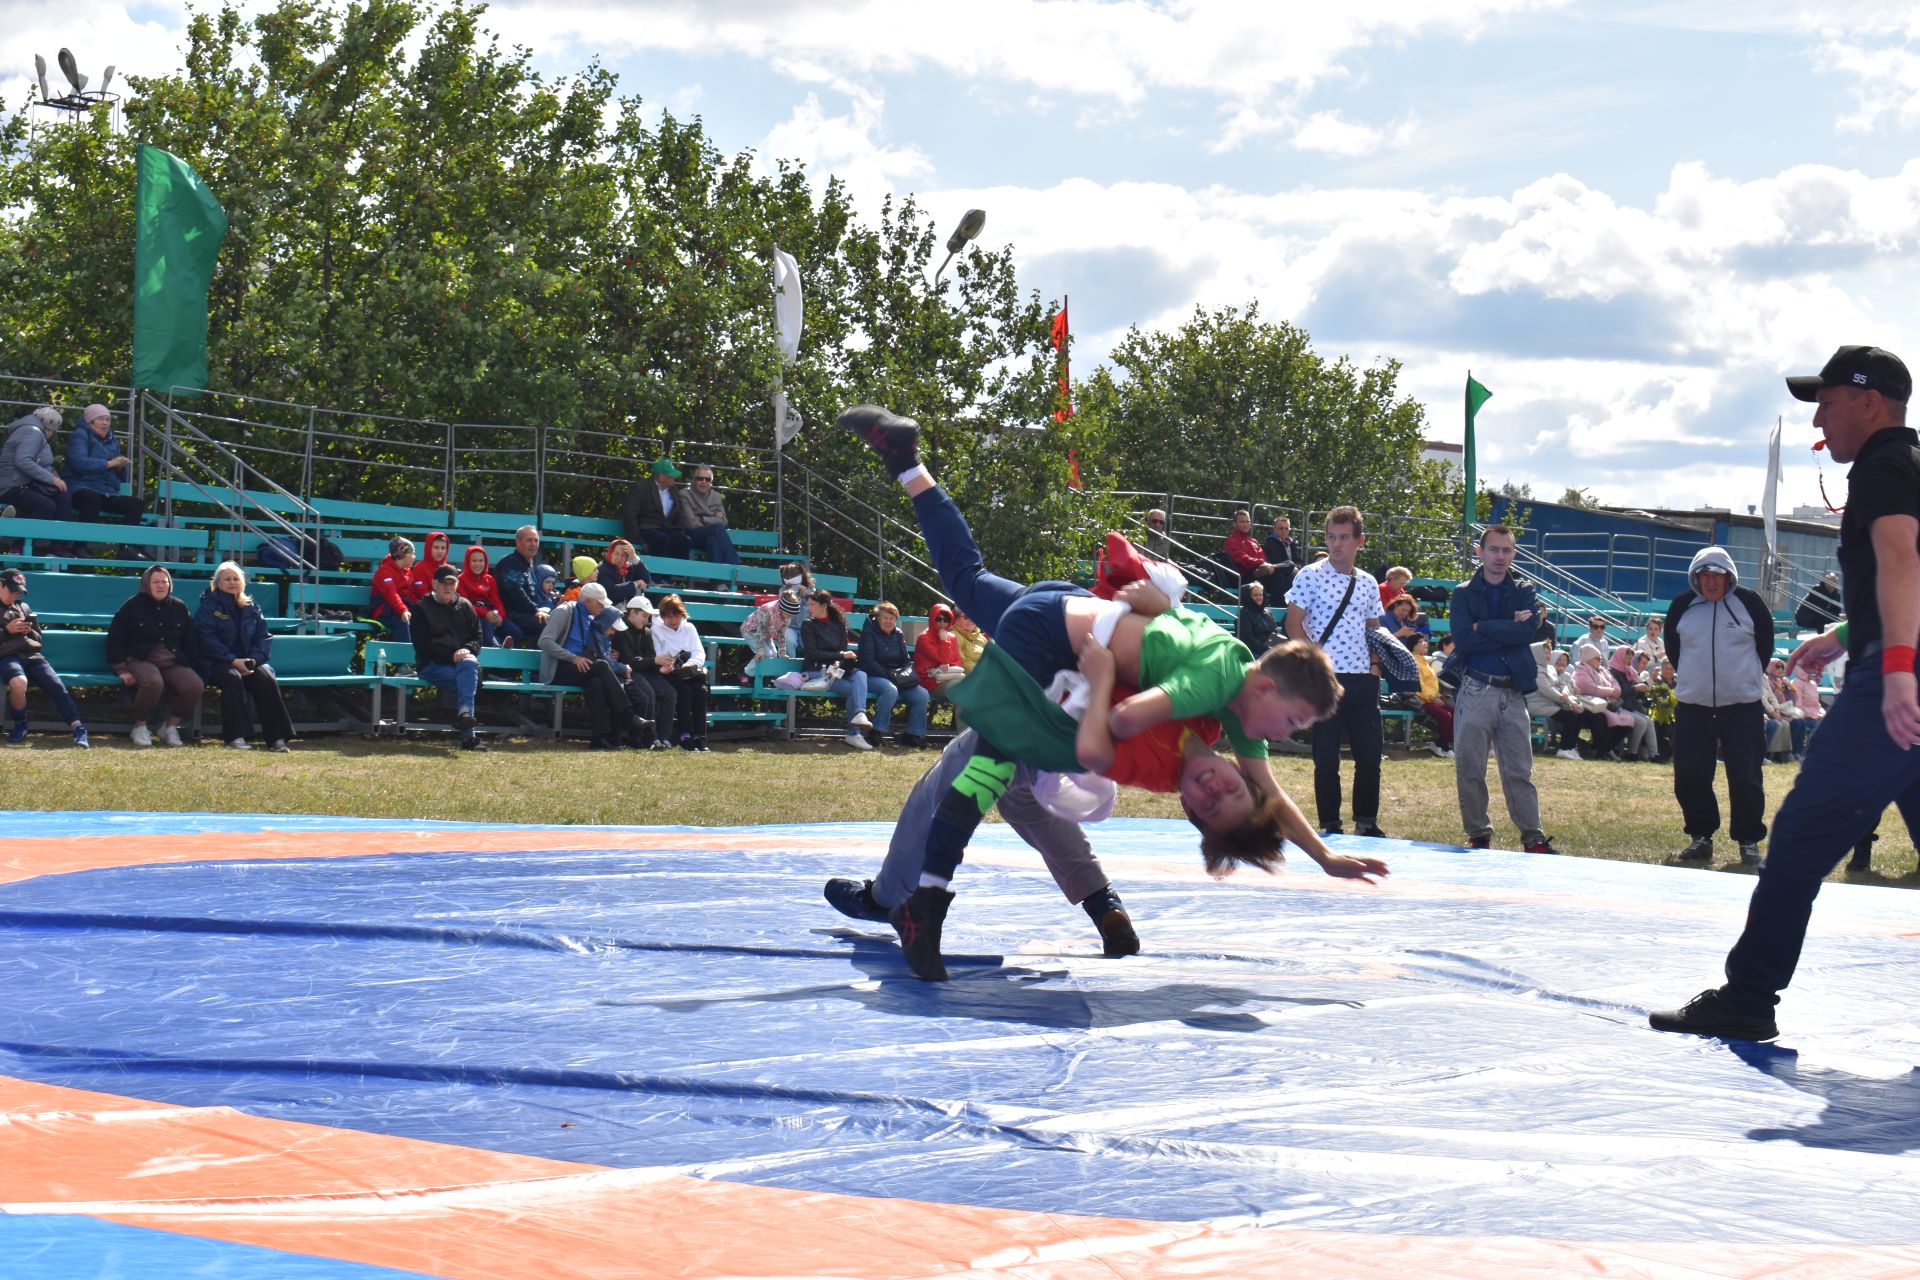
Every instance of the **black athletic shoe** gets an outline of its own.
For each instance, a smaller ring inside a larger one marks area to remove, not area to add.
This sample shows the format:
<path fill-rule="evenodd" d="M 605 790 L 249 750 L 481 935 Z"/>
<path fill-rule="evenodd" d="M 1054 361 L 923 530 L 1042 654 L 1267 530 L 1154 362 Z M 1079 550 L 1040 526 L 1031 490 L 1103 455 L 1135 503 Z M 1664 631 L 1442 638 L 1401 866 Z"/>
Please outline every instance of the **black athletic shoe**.
<path fill-rule="evenodd" d="M 1550 839 L 1543 835 L 1539 839 L 1527 842 L 1523 847 L 1525 852 L 1532 854 L 1551 855 L 1558 855 L 1559 851 L 1551 845 Z"/>
<path fill-rule="evenodd" d="M 1110 958 L 1119 958 L 1136 954 L 1140 951 L 1140 942 L 1129 916 L 1117 893 L 1109 887 L 1087 897 L 1080 905 L 1096 925 L 1102 937 L 1104 955 Z"/>
<path fill-rule="evenodd" d="M 1472 836 L 1469 841 L 1468 847 L 1472 849 L 1483 850 L 1491 848 L 1491 835 Z"/>
<path fill-rule="evenodd" d="M 1695 838 L 1677 855 L 1681 861 L 1711 861 L 1713 856 L 1713 837 L 1709 835 Z"/>
<path fill-rule="evenodd" d="M 463 732 L 473 728 L 477 723 L 477 718 L 472 708 L 466 707 L 458 710 L 452 722 L 455 729 Z"/>
<path fill-rule="evenodd" d="M 620 743 L 618 739 L 612 739 L 601 737 L 590 738 L 588 749 L 594 751 L 616 751 L 620 749 Z"/>
<path fill-rule="evenodd" d="M 940 952 L 941 935 L 944 919 L 955 895 L 951 892 L 928 886 L 919 886 L 908 900 L 890 912 L 887 918 L 901 938 L 905 958 L 915 975 L 926 981 L 946 981 L 949 975 Z"/>
<path fill-rule="evenodd" d="M 1719 1038 L 1758 1041 L 1773 1040 L 1779 1033 L 1772 1013 L 1752 1014 L 1741 1012 L 1728 1003 L 1719 989 L 1710 989 L 1702 992 L 1680 1009 L 1650 1012 L 1649 1023 L 1655 1030 Z"/>
<path fill-rule="evenodd" d="M 487 741 L 476 736 L 472 736 L 461 739 L 461 749 L 467 751 L 486 752 L 489 748 Z"/>
<path fill-rule="evenodd" d="M 1360 837 L 1371 838 L 1387 838 L 1387 834 L 1376 825 L 1356 826 L 1355 834 Z"/>
<path fill-rule="evenodd" d="M 917 422 L 875 405 L 857 405 L 838 415 L 837 424 L 862 439 L 880 458 L 890 473 L 896 477 L 919 465 L 917 446 L 920 429 Z"/>
<path fill-rule="evenodd" d="M 888 922 L 889 912 L 878 904 L 872 895 L 873 880 L 861 882 L 846 878 L 833 878 L 826 882 L 823 892 L 826 901 L 842 914 L 855 919 L 876 922 Z"/>

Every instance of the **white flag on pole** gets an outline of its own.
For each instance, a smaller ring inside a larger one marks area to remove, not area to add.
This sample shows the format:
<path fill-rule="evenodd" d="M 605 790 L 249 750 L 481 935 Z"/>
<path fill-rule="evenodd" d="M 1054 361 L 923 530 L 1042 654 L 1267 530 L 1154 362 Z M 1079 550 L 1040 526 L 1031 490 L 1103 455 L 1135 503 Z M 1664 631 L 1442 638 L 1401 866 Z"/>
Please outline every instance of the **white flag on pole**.
<path fill-rule="evenodd" d="M 797 435 L 803 424 L 802 416 L 797 413 L 790 412 L 787 397 L 783 388 L 776 386 L 772 392 L 771 397 L 774 413 L 774 422 L 776 442 L 776 449 L 781 449 Z"/>
<path fill-rule="evenodd" d="M 1777 498 L 1781 468 L 1780 449 L 1782 426 L 1781 418 L 1777 418 L 1769 438 L 1769 452 L 1763 500 L 1763 514 L 1765 538 L 1770 557 L 1777 557 Z"/>
<path fill-rule="evenodd" d="M 800 276 L 795 258 L 775 246 L 773 250 L 773 263 L 775 279 L 775 315 L 779 347 L 785 364 L 791 364 L 796 360 L 802 332 L 803 308 Z"/>

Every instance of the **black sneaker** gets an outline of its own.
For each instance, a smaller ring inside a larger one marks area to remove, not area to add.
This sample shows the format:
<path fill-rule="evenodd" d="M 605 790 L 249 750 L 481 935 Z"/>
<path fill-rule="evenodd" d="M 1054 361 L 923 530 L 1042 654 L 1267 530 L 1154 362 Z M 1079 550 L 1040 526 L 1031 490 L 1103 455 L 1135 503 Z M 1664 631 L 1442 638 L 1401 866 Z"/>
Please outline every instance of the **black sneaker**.
<path fill-rule="evenodd" d="M 919 465 L 917 446 L 920 428 L 916 422 L 875 405 L 857 405 L 843 412 L 836 421 L 838 425 L 859 437 L 878 455 L 890 473 L 896 477 Z"/>
<path fill-rule="evenodd" d="M 1140 951 L 1140 942 L 1119 895 L 1109 887 L 1090 896 L 1080 904 L 1100 932 L 1103 943 L 1103 954 L 1109 958 L 1119 958 L 1136 954 Z"/>
<path fill-rule="evenodd" d="M 1387 838 L 1387 834 L 1377 826 L 1369 824 L 1362 826 L 1356 825 L 1355 834 L 1360 837 L 1371 838 Z"/>
<path fill-rule="evenodd" d="M 473 728 L 477 723 L 477 718 L 472 707 L 463 707 L 458 710 L 452 722 L 455 729 L 463 732 Z"/>
<path fill-rule="evenodd" d="M 901 938 L 904 956 L 915 975 L 926 981 L 946 981 L 949 975 L 940 952 L 941 935 L 944 919 L 955 895 L 951 892 L 928 886 L 919 886 L 908 900 L 890 912 L 887 918 Z"/>
<path fill-rule="evenodd" d="M 846 878 L 833 878 L 825 883 L 823 894 L 827 902 L 842 914 L 855 919 L 877 922 L 887 922 L 890 913 L 878 904 L 872 895 L 873 880 L 861 882 Z"/>
<path fill-rule="evenodd" d="M 1779 1033 L 1772 1013 L 1752 1014 L 1741 1012 L 1729 1004 L 1719 989 L 1710 989 L 1702 992 L 1680 1009 L 1650 1012 L 1649 1022 L 1654 1030 L 1728 1039 L 1763 1041 L 1774 1039 Z"/>
<path fill-rule="evenodd" d="M 461 750 L 472 751 L 484 752 L 490 749 L 487 740 L 474 736 L 465 738 L 461 742 Z"/>
<path fill-rule="evenodd" d="M 1683 861 L 1711 861 L 1713 854 L 1713 838 L 1709 835 L 1693 839 L 1677 856 Z"/>
<path fill-rule="evenodd" d="M 1491 835 L 1471 836 L 1467 847 L 1478 850 L 1491 849 Z"/>
<path fill-rule="evenodd" d="M 620 749 L 619 740 L 600 737 L 590 738 L 588 749 L 594 751 L 616 751 Z"/>
<path fill-rule="evenodd" d="M 1550 844 L 1550 839 L 1543 834 L 1540 838 L 1526 842 L 1523 847 L 1524 851 L 1530 854 L 1551 855 L 1556 855 L 1560 852 Z"/>
<path fill-rule="evenodd" d="M 1762 865 L 1763 855 L 1759 844 L 1754 842 L 1742 842 L 1739 846 L 1739 859 L 1741 866 L 1758 867 Z"/>

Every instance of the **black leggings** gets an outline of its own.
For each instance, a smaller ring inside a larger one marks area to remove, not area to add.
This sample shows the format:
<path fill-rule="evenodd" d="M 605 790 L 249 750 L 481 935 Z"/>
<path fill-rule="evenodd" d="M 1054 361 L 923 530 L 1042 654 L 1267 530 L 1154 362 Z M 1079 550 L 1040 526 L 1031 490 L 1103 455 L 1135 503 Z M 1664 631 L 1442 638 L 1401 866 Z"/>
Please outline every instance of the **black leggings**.
<path fill-rule="evenodd" d="M 243 676 L 228 664 L 216 668 L 213 675 L 221 694 L 222 740 L 228 742 L 245 739 L 250 736 L 251 722 L 248 707 L 249 699 L 259 722 L 262 735 L 268 742 L 283 741 L 292 736 L 292 724 L 280 690 L 272 673 L 264 667 L 256 669 Z"/>

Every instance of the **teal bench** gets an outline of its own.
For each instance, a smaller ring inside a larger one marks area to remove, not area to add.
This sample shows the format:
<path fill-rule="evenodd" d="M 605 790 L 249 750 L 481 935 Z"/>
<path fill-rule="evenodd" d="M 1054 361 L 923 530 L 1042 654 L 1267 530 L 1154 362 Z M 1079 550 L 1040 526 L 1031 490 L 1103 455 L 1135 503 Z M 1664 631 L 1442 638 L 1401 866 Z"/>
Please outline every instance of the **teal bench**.
<path fill-rule="evenodd" d="M 62 521 L 9 517 L 0 520 L 0 540 L 20 539 L 23 549 L 13 557 L 44 561 L 78 561 L 84 557 L 54 556 L 33 550 L 36 542 L 90 545 L 130 545 L 167 550 L 205 552 L 210 544 L 210 536 L 205 529 L 166 528 L 155 525 L 132 526 L 118 523 Z M 110 564 L 125 563 L 116 559 L 88 561 Z"/>

